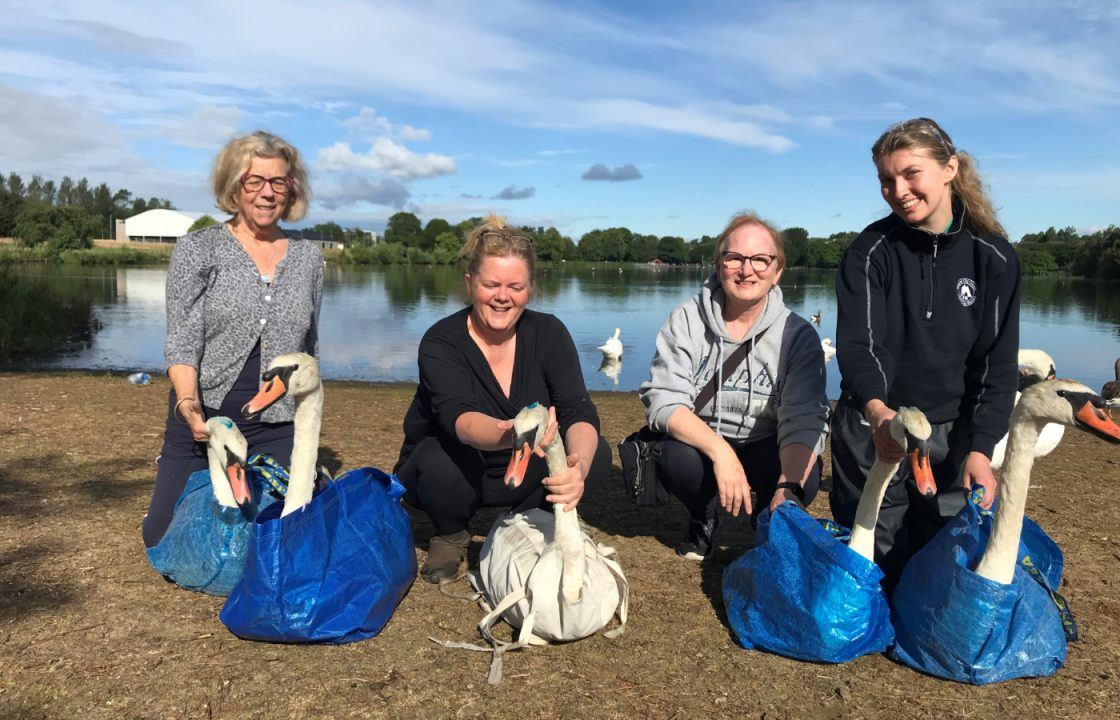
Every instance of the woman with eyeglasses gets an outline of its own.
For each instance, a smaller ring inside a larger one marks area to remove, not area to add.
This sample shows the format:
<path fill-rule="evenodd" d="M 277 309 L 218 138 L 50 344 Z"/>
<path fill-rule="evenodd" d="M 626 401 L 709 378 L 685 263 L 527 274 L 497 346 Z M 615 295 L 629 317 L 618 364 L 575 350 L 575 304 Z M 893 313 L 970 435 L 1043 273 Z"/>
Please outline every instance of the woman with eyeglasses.
<path fill-rule="evenodd" d="M 262 370 L 278 355 L 299 351 L 318 356 L 318 319 L 323 283 L 323 259 L 317 244 L 285 235 L 279 221 L 295 221 L 305 216 L 310 194 L 306 170 L 296 148 L 275 135 L 260 131 L 230 141 L 215 158 L 211 181 L 218 208 L 233 215 L 230 220 L 186 235 L 178 240 L 172 254 L 166 285 L 167 333 L 164 351 L 171 383 L 164 441 L 157 465 L 156 486 L 141 529 L 146 548 L 158 544 L 170 522 L 174 506 L 190 473 L 206 468 L 207 419 L 220 414 L 234 420 L 248 442 L 249 455 L 260 452 L 271 456 L 286 467 L 290 462 L 293 434 L 294 401 L 287 397 L 250 422 L 242 417 L 241 408 L 259 389 Z"/>
<path fill-rule="evenodd" d="M 773 508 L 787 500 L 808 506 L 819 488 L 821 463 L 819 459 L 827 432 L 824 358 L 815 328 L 784 305 L 779 283 L 786 262 L 779 231 L 752 213 L 734 216 L 717 240 L 714 271 L 696 296 L 676 308 L 658 333 L 650 380 L 640 386 L 650 428 L 669 434 L 661 446 L 659 476 L 666 488 L 682 501 L 690 513 L 687 532 L 675 551 L 682 557 L 699 561 L 712 554 L 719 507 L 736 517 L 741 511 L 754 520 L 763 508 Z"/>
<path fill-rule="evenodd" d="M 907 464 L 888 487 L 876 527 L 876 559 L 892 588 L 906 561 L 964 506 L 962 487 L 983 486 L 983 506 L 990 507 L 997 487 L 989 461 L 995 445 L 1006 432 L 1017 386 L 1017 366 L 1020 274 L 1018 260 L 985 192 L 971 156 L 956 147 L 948 133 L 930 118 L 918 118 L 898 123 L 883 133 L 871 148 L 882 195 L 892 214 L 868 226 L 844 253 L 836 283 L 838 307 L 837 356 L 843 381 L 833 423 L 831 511 L 840 523 L 851 525 L 867 473 L 877 455 L 890 462 L 901 458 L 904 450 L 890 437 L 889 424 L 900 405 L 920 408 L 932 423 L 931 458 L 939 492 L 930 497 L 922 496 L 908 478 Z"/>
<path fill-rule="evenodd" d="M 404 421 L 405 439 L 394 471 L 407 489 L 406 501 L 428 513 L 435 530 L 421 574 L 430 584 L 455 577 L 467 553 L 470 519 L 481 507 L 509 507 L 516 511 L 562 503 L 575 508 L 587 488 L 601 483 L 612 465 L 610 447 L 599 435 L 599 417 L 586 389 L 575 344 L 560 319 L 526 308 L 534 287 L 535 256 L 531 240 L 493 214 L 470 233 L 459 255 L 465 265 L 465 288 L 470 305 L 435 323 L 423 336 L 418 350 L 419 384 Z M 568 471 L 548 478 L 544 459 L 533 456 L 521 485 L 512 489 L 504 483 L 513 445 L 512 420 L 522 408 L 534 401 L 551 408 L 568 453 Z"/>

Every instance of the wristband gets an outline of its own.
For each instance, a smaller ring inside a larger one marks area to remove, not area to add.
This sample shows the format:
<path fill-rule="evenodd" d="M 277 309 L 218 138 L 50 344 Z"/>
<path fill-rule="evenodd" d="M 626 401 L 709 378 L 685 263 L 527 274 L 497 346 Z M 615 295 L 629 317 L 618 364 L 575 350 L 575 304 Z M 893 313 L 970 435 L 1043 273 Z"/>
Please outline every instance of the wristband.
<path fill-rule="evenodd" d="M 182 422 L 186 422 L 185 418 L 180 414 L 179 409 L 180 405 L 185 402 L 190 401 L 197 401 L 197 398 L 193 397 L 186 397 L 177 401 L 174 406 L 173 411 L 173 415 Z"/>
<path fill-rule="evenodd" d="M 798 500 L 804 502 L 804 488 L 799 483 L 787 481 L 778 483 L 775 488 L 775 491 L 783 489 L 789 490 L 796 496 Z"/>

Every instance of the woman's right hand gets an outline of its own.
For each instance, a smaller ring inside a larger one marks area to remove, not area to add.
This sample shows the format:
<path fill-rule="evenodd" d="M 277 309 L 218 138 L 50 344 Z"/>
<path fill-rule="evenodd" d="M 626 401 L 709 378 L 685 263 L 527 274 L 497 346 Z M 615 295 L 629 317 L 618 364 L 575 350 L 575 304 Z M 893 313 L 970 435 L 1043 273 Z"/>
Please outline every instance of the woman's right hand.
<path fill-rule="evenodd" d="M 209 434 L 205 417 L 202 410 L 201 404 L 195 399 L 191 399 L 181 403 L 178 407 L 178 412 L 190 429 L 195 440 L 199 442 L 208 442 L 209 438 Z"/>
<path fill-rule="evenodd" d="M 752 507 L 749 483 L 745 471 L 734 450 L 725 443 L 726 447 L 720 450 L 713 459 L 713 467 L 721 505 L 724 509 L 733 516 L 737 516 L 741 507 L 747 515 L 751 515 Z"/>

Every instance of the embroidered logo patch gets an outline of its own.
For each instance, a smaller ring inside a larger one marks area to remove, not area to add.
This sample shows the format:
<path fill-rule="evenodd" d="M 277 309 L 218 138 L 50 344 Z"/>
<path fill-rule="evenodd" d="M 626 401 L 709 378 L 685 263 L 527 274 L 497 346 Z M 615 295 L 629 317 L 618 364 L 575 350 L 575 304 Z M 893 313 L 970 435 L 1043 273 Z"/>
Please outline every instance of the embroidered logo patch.
<path fill-rule="evenodd" d="M 957 281 L 956 290 L 958 299 L 962 306 L 967 307 L 971 306 L 976 301 L 976 284 L 971 278 L 962 278 Z"/>

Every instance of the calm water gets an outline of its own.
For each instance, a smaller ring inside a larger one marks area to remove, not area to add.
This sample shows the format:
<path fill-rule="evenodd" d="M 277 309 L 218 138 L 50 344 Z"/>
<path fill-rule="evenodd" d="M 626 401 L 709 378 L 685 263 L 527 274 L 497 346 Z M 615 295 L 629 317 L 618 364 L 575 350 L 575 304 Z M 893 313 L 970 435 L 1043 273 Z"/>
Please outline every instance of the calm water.
<path fill-rule="evenodd" d="M 0 271 L 0 341 L 15 345 L 23 358 L 17 367 L 163 371 L 164 268 L 119 269 L 29 266 Z M 460 274 L 450 268 L 397 268 L 387 270 L 328 266 L 321 319 L 321 353 L 324 375 L 331 379 L 416 381 L 416 348 L 423 332 L 436 320 L 462 307 Z M 574 337 L 590 389 L 634 391 L 647 376 L 657 331 L 673 307 L 695 293 L 705 274 L 699 268 L 665 269 L 633 268 L 551 268 L 542 272 L 531 307 L 559 315 Z M 1120 286 L 1077 280 L 1030 278 L 1024 280 L 1021 323 L 1021 346 L 1045 348 L 1054 358 L 1061 376 L 1075 378 L 1098 390 L 1112 375 L 1112 363 L 1120 352 Z M 832 271 L 788 270 L 782 283 L 788 306 L 805 317 L 822 310 L 821 337 L 835 337 L 835 303 Z M 617 326 L 626 351 L 616 382 L 599 371 L 601 355 L 596 349 Z M 838 396 L 839 378 L 835 361 L 829 364 L 828 396 Z"/>

